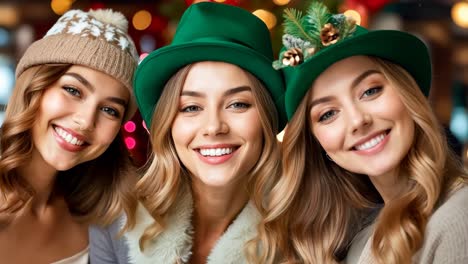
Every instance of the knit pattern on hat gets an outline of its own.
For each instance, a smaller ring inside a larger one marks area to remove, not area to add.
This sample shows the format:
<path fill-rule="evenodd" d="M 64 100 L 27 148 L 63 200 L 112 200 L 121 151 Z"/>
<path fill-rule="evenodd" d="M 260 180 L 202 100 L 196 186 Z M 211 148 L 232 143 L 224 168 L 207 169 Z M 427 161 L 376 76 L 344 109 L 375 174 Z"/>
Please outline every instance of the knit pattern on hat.
<path fill-rule="evenodd" d="M 134 99 L 132 85 L 133 74 L 138 62 L 138 54 L 131 38 L 127 33 L 127 21 L 121 13 L 108 10 L 99 10 L 86 12 L 79 10 L 70 10 L 61 17 L 57 21 L 42 39 L 35 42 L 28 48 L 18 64 L 16 72 L 17 77 L 28 68 L 36 65 L 47 64 L 55 64 L 60 63 L 86 66 L 105 73 L 115 78 L 125 85 L 131 94 L 131 98 L 125 119 L 129 119 L 137 108 Z"/>

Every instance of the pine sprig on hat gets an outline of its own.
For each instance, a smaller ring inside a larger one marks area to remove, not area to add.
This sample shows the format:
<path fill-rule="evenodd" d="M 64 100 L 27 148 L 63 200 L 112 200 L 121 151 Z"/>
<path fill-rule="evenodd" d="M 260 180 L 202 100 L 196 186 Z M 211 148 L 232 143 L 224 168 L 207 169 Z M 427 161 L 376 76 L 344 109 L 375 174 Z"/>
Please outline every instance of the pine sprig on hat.
<path fill-rule="evenodd" d="M 308 34 L 315 39 L 315 47 L 319 47 L 321 42 L 320 35 L 323 27 L 328 23 L 331 16 L 327 8 L 323 3 L 319 2 L 313 2 L 308 9 L 305 17 L 304 17 L 307 27 Z"/>
<path fill-rule="evenodd" d="M 285 9 L 283 16 L 284 17 L 284 21 L 283 25 L 285 29 L 285 33 L 288 35 L 295 36 L 302 39 L 313 43 L 316 39 L 308 34 L 309 28 L 308 30 L 309 24 L 305 21 L 305 17 L 302 14 L 302 12 L 291 8 L 287 8 L 289 9 Z"/>
<path fill-rule="evenodd" d="M 355 32 L 356 25 L 354 20 L 342 14 L 331 15 L 327 7 L 321 2 L 317 1 L 311 3 L 304 17 L 302 12 L 291 8 L 285 10 L 283 15 L 284 19 L 283 25 L 285 34 L 282 39 L 284 47 L 280 55 L 279 60 L 273 62 L 273 68 L 278 69 L 290 66 L 295 66 L 300 64 L 307 60 L 320 50 L 351 36 Z"/>

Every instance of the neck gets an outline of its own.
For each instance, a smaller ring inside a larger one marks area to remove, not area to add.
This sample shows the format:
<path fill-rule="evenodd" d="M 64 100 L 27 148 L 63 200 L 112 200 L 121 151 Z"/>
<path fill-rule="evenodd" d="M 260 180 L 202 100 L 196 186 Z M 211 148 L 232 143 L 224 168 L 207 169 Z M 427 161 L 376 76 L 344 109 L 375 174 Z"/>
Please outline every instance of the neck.
<path fill-rule="evenodd" d="M 385 204 L 392 200 L 398 197 L 406 186 L 407 182 L 401 177 L 399 177 L 399 169 L 395 169 L 382 175 L 372 176 L 368 176 L 381 196 Z"/>
<path fill-rule="evenodd" d="M 217 187 L 208 186 L 201 183 L 194 179 L 192 185 L 192 189 L 194 200 L 194 213 L 193 217 L 195 232 L 201 235 L 209 235 L 209 233 L 218 233 L 222 234 L 245 206 L 248 201 L 249 196 L 244 184 L 236 184 L 235 186 Z"/>
<path fill-rule="evenodd" d="M 192 182 L 192 187 L 194 206 L 193 222 L 194 232 L 194 240 L 192 250 L 191 263 L 197 264 L 200 263 L 206 263 L 209 254 L 212 250 L 216 243 L 225 231 L 244 207 L 248 201 L 249 196 L 244 183 L 231 184 L 231 186 L 214 187 L 206 185 L 194 178 Z"/>
<path fill-rule="evenodd" d="M 55 181 L 57 173 L 57 170 L 52 167 L 45 162 L 42 158 L 39 153 L 33 151 L 32 157 L 30 162 L 24 166 L 20 167 L 18 170 L 19 176 L 26 180 L 29 185 L 31 186 L 35 193 L 31 205 L 31 209 L 38 214 L 42 213 L 47 207 L 52 200 L 52 192 L 54 188 Z"/>

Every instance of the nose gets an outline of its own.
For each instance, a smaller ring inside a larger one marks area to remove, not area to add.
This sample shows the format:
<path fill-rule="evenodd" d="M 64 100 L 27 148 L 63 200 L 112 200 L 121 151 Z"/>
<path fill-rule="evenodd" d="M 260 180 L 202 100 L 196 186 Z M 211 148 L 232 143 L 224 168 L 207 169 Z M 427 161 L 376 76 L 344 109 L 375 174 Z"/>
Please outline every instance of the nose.
<path fill-rule="evenodd" d="M 74 114 L 72 117 L 73 121 L 77 126 L 77 129 L 83 131 L 93 131 L 95 127 L 96 123 L 96 118 L 97 112 L 94 107 L 90 107 L 89 105 L 82 105 Z"/>
<path fill-rule="evenodd" d="M 370 114 L 364 109 L 356 105 L 354 105 L 348 108 L 348 115 L 350 127 L 350 129 L 352 133 L 356 133 L 361 130 L 367 128 L 372 122 L 372 118 Z"/>
<path fill-rule="evenodd" d="M 228 133 L 229 129 L 229 125 L 225 122 L 225 118 L 221 112 L 217 111 L 212 111 L 209 113 L 207 113 L 205 124 L 204 135 L 209 136 L 215 136 Z"/>

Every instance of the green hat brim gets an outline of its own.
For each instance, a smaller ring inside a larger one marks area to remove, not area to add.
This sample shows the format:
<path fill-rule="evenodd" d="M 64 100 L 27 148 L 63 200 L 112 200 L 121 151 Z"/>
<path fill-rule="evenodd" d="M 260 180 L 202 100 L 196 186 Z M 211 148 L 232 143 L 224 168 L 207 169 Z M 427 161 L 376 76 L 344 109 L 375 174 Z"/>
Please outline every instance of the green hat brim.
<path fill-rule="evenodd" d="M 181 68 L 189 64 L 202 61 L 219 61 L 234 64 L 244 69 L 252 74 L 262 81 L 273 98 L 277 98 L 275 104 L 279 113 L 279 131 L 285 126 L 287 119 L 284 113 L 279 109 L 284 109 L 284 101 L 283 82 L 282 75 L 272 68 L 270 59 L 250 48 L 230 42 L 211 38 L 205 41 L 193 41 L 189 43 L 167 46 L 153 52 L 142 61 L 136 71 L 134 79 L 134 88 L 139 108 L 143 118 L 148 126 L 150 125 L 154 110 L 164 87 L 168 80 Z"/>
<path fill-rule="evenodd" d="M 371 31 L 346 39 L 320 51 L 304 63 L 294 67 L 287 67 L 283 69 L 287 83 L 287 87 L 285 95 L 285 107 L 288 119 L 291 119 L 304 96 L 311 87 L 315 79 L 324 71 L 334 63 L 351 56 L 364 55 L 373 56 L 385 59 L 401 66 L 410 73 L 419 86 L 424 95 L 428 96 L 431 83 L 431 65 L 429 53 L 424 43 L 416 37 L 410 34 L 404 32 L 392 30 L 381 30 L 377 31 Z"/>

